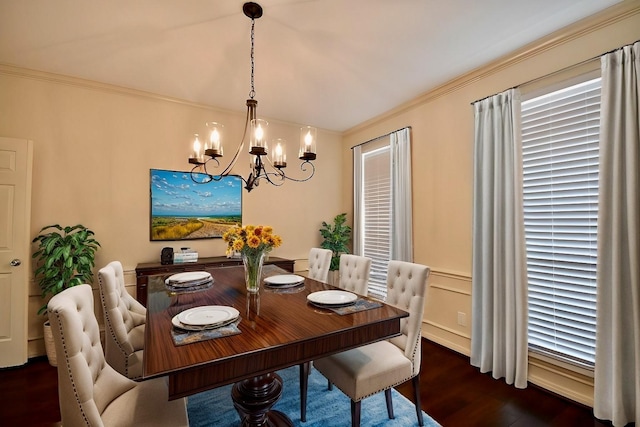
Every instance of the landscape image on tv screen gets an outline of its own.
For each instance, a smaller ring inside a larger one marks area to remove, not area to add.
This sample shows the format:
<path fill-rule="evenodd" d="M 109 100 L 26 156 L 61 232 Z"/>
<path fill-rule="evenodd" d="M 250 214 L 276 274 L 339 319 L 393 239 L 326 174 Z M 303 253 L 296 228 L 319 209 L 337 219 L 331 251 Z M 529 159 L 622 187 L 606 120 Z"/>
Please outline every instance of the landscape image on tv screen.
<path fill-rule="evenodd" d="M 150 241 L 181 240 L 216 238 L 221 238 L 225 231 L 233 226 L 242 224 L 242 179 L 235 175 L 226 176 L 219 181 L 212 181 L 206 184 L 194 183 L 189 172 L 154 169 L 150 169 L 151 216 L 150 221 Z M 201 182 L 204 177 L 197 173 L 195 179 Z"/>

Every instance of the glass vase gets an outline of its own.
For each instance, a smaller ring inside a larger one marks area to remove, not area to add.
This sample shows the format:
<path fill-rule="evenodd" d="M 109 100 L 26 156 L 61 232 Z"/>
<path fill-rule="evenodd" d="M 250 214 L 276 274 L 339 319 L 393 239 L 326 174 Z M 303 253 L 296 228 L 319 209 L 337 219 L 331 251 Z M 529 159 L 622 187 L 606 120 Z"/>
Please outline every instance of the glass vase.
<path fill-rule="evenodd" d="M 262 269 L 265 253 L 261 252 L 257 254 L 242 254 L 242 258 L 244 266 L 246 288 L 249 293 L 256 293 L 259 291 L 259 287 L 262 274 Z"/>

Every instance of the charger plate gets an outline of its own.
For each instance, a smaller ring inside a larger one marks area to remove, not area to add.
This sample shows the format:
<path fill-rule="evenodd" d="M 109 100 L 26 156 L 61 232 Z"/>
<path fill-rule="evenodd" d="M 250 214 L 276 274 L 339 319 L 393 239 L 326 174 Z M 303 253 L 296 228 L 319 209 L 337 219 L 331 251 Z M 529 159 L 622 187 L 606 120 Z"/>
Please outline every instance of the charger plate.
<path fill-rule="evenodd" d="M 165 280 L 165 284 L 169 286 L 176 287 L 187 287 L 196 286 L 208 283 L 213 281 L 211 274 L 205 271 L 196 271 L 192 272 L 188 272 L 178 273 L 171 276 Z"/>
<path fill-rule="evenodd" d="M 270 286 L 276 287 L 277 286 L 291 286 L 303 283 L 305 278 L 301 276 L 293 274 L 285 274 L 283 275 L 277 275 L 268 277 L 264 279 L 264 282 Z"/>
<path fill-rule="evenodd" d="M 307 296 L 307 300 L 312 303 L 319 306 L 343 306 L 355 303 L 357 295 L 351 292 L 339 290 L 325 290 L 312 293 Z"/>
<path fill-rule="evenodd" d="M 177 315 L 177 319 L 181 324 L 193 327 L 211 327 L 236 319 L 239 315 L 239 311 L 233 307 L 227 306 L 199 306 L 183 311 Z"/>

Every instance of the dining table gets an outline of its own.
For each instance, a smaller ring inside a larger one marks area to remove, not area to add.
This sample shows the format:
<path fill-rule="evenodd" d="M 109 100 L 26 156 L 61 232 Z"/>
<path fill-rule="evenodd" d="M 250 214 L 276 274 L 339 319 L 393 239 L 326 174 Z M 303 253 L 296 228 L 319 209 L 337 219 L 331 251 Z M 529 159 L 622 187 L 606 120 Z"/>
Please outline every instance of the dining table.
<path fill-rule="evenodd" d="M 338 290 L 331 285 L 300 276 L 304 283 L 289 287 L 267 286 L 263 281 L 258 293 L 249 293 L 246 288 L 244 268 L 239 266 L 208 269 L 214 283 L 192 291 L 180 291 L 166 286 L 168 274 L 152 277 L 149 281 L 144 346 L 143 379 L 161 376 L 168 376 L 168 399 L 173 400 L 232 383 L 231 397 L 244 426 L 293 426 L 291 419 L 287 414 L 271 409 L 282 393 L 283 383 L 276 371 L 295 365 L 305 366 L 306 362 L 370 343 L 400 335 L 400 320 L 409 313 L 379 301 L 359 296 L 357 300 L 367 304 L 367 308 L 344 313 L 316 305 L 308 300 L 321 291 Z M 185 332 L 176 327 L 176 318 L 186 310 L 206 306 L 231 307 L 240 313 L 235 323 L 224 329 L 232 331 L 217 337 L 215 333 Z M 263 268 L 263 279 L 289 273 L 276 266 L 268 265 Z"/>

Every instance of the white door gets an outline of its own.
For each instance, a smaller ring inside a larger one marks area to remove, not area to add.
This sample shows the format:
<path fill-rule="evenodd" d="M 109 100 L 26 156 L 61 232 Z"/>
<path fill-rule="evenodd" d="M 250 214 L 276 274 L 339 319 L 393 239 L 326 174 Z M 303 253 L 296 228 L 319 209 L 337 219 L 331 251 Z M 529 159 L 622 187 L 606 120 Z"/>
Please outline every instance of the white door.
<path fill-rule="evenodd" d="M 30 267 L 30 220 L 31 188 L 32 142 L 27 140 L 0 137 L 0 367 L 16 366 L 26 363 L 28 358 L 27 347 L 27 311 Z"/>

